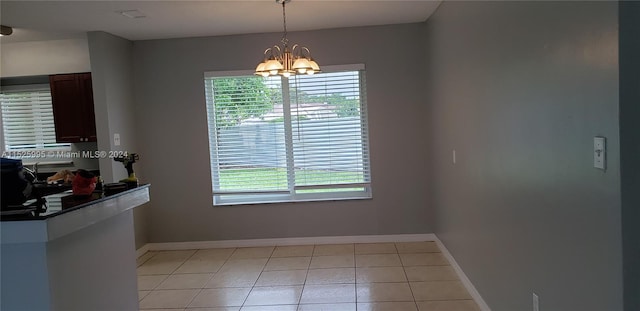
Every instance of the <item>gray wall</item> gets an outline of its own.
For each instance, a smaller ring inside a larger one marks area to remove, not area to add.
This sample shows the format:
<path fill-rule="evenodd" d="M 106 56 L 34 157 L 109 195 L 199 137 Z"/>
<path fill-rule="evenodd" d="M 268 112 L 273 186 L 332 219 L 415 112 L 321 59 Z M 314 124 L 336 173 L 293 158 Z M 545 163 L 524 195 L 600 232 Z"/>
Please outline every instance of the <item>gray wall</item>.
<path fill-rule="evenodd" d="M 315 31 L 289 34 L 290 41 L 307 45 L 321 65 L 366 63 L 367 92 L 370 129 L 373 199 L 348 201 L 213 207 L 210 172 L 208 138 L 203 75 L 205 71 L 252 70 L 261 59 L 264 48 L 279 42 L 280 33 L 268 34 L 144 41 L 134 42 L 137 130 L 141 161 L 141 178 L 150 183 L 153 201 L 149 214 L 149 241 L 156 242 L 346 235 L 431 233 L 433 217 L 423 189 L 429 187 L 425 158 L 427 154 L 426 142 L 420 133 L 426 132 L 426 122 L 422 74 L 417 68 L 422 68 L 424 51 L 414 40 L 422 35 L 422 24 L 403 25 Z"/>
<path fill-rule="evenodd" d="M 573 310 L 598 311 L 622 309 L 621 206 L 618 119 L 618 22 L 616 2 L 447 2 L 427 22 L 425 38 L 429 59 L 426 69 L 430 73 L 428 134 L 431 140 L 433 181 L 431 205 L 436 207 L 435 231 L 494 311 L 532 310 L 532 291 L 540 296 L 540 311 Z M 606 136 L 608 146 L 608 169 L 604 171 L 593 168 L 593 136 Z M 452 163 L 452 149 L 457 151 L 456 165 Z"/>
<path fill-rule="evenodd" d="M 137 152 L 136 137 L 137 128 L 134 113 L 134 87 L 132 55 L 133 51 L 133 43 L 125 39 L 103 32 L 89 32 L 88 37 L 92 71 L 92 78 L 98 147 L 99 151 L 120 151 Z M 106 157 L 99 159 L 100 170 L 103 180 L 107 183 L 114 182 L 127 177 L 127 172 L 121 162 L 115 162 L 113 158 Z M 136 247 L 139 248 L 148 242 L 146 234 L 146 206 L 134 208 Z M 120 146 L 115 146 L 113 137 L 115 133 L 120 134 Z M 136 163 L 133 170 L 137 169 Z"/>
<path fill-rule="evenodd" d="M 623 248 L 624 260 L 624 293 L 625 311 L 640 310 L 640 191 L 640 129 L 640 71 L 640 22 L 640 2 L 621 1 L 619 5 L 620 33 L 620 117 L 621 169 L 622 215 Z"/>

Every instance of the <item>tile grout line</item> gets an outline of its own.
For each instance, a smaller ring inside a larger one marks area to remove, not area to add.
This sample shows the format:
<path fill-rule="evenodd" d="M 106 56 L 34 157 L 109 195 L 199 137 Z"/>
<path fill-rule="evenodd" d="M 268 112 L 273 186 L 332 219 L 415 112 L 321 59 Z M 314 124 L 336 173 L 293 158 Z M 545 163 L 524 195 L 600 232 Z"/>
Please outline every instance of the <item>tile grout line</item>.
<path fill-rule="evenodd" d="M 277 246 L 273 246 L 273 248 L 267 259 L 267 261 L 263 267 L 260 273 L 256 279 L 253 283 L 253 284 L 250 288 L 249 292 L 243 301 L 243 302 L 240 307 L 241 310 L 244 306 L 245 307 L 246 302 L 253 291 L 255 287 L 255 286 L 262 275 L 263 272 L 265 272 L 264 268 L 265 269 L 272 257 L 273 253 L 274 253 Z"/>
<path fill-rule="evenodd" d="M 300 295 L 300 299 L 298 300 L 298 304 L 296 310 L 300 308 L 300 304 L 302 303 L 302 298 L 305 288 L 307 285 L 307 280 L 311 264 L 312 260 L 313 260 L 313 256 L 315 252 L 316 245 L 315 244 L 311 246 L 313 246 L 313 250 L 312 250 L 310 259 L 307 268 L 305 276 L 305 280 L 304 280 L 302 289 Z"/>
<path fill-rule="evenodd" d="M 356 253 L 355 249 L 356 245 L 356 243 L 353 244 L 354 248 L 353 258 L 354 266 L 354 285 L 355 303 L 356 311 L 358 311 L 358 293 L 357 270 Z"/>
<path fill-rule="evenodd" d="M 206 282 L 205 283 L 202 288 L 200 288 L 197 294 L 193 296 L 193 297 L 187 304 L 184 309 L 185 311 L 195 299 L 195 298 L 199 296 L 205 288 L 209 281 L 214 277 L 217 272 L 218 271 L 214 272 L 210 279 Z M 183 265 L 199 251 L 201 249 L 197 249 L 191 256 L 176 269 L 176 271 Z M 219 271 L 222 266 L 217 270 Z M 235 248 L 234 251 L 235 253 Z M 225 262 L 226 264 L 226 259 Z"/>
<path fill-rule="evenodd" d="M 186 305 L 184 309 L 185 311 L 195 299 L 199 294 L 200 296 L 200 292 L 201 294 L 204 288 L 200 288 L 202 289 L 199 289 L 197 293 L 193 297 Z"/>
<path fill-rule="evenodd" d="M 198 251 L 196 249 L 192 254 L 185 259 L 184 260 L 180 265 L 173 270 L 157 285 L 141 300 L 140 299 L 139 303 L 147 297 L 147 296 L 155 291 L 159 291 L 158 287 L 165 281 L 180 267 L 190 258 Z M 187 306 L 185 306 L 185 309 L 197 295 L 197 293 L 187 304 Z M 149 260 L 157 255 L 157 253 L 150 258 L 145 261 L 145 263 Z"/>
<path fill-rule="evenodd" d="M 155 286 L 150 290 L 153 291 L 157 289 L 158 289 L 159 286 L 171 276 L 171 274 L 167 274 L 169 275 L 165 275 L 165 277 Z"/>
<path fill-rule="evenodd" d="M 400 254 L 397 247 L 397 243 L 394 243 L 394 248 L 395 246 L 397 253 L 398 251 L 398 256 L 400 260 L 402 269 L 406 279 L 407 284 L 409 287 L 411 294 L 412 294 L 413 302 L 416 308 L 416 310 L 419 310 L 419 307 L 416 300 L 415 295 L 412 288 L 403 262 L 402 261 Z"/>
<path fill-rule="evenodd" d="M 143 265 L 147 262 L 152 258 L 157 255 L 157 252 L 153 252 L 153 254 L 139 265 L 137 265 L 137 267 L 135 268 L 137 268 Z"/>

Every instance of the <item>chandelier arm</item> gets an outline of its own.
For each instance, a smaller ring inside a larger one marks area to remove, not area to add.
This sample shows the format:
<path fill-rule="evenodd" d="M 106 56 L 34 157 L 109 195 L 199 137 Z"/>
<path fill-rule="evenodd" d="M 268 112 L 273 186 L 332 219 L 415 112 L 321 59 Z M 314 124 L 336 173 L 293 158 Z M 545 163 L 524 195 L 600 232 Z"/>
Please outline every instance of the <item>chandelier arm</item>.
<path fill-rule="evenodd" d="M 272 55 L 275 59 L 281 60 L 283 55 L 282 51 L 280 47 L 276 45 L 275 45 L 271 48 L 270 48 Z"/>
<path fill-rule="evenodd" d="M 311 54 L 310 50 L 306 47 L 301 47 L 301 49 L 300 47 L 301 51 L 306 51 L 307 53 L 307 58 L 310 59 L 311 59 Z M 302 57 L 303 56 L 304 56 L 302 52 L 300 53 Z"/>
<path fill-rule="evenodd" d="M 264 54 L 264 59 L 267 60 L 268 58 L 267 54 L 268 55 L 269 52 L 272 56 L 273 55 L 272 48 L 268 48 L 266 49 L 265 50 L 263 54 Z"/>

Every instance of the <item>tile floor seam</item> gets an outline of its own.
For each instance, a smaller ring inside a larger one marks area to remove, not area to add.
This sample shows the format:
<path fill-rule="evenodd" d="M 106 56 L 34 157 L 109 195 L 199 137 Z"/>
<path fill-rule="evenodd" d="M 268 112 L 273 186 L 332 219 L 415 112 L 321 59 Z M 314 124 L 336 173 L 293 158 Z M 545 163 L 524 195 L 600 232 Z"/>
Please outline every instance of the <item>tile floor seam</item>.
<path fill-rule="evenodd" d="M 240 307 L 241 310 L 245 305 L 250 296 L 254 289 L 263 272 L 265 272 L 266 267 L 271 259 L 274 252 L 277 247 L 278 246 L 273 246 L 273 248 L 271 252 L 267 258 L 267 261 L 262 268 L 261 272 L 253 283 L 253 284 L 250 288 L 249 292 L 243 301 Z"/>
<path fill-rule="evenodd" d="M 152 291 L 158 289 L 159 286 L 171 276 L 171 274 L 167 275 L 165 275 L 163 279 L 155 286 L 150 290 Z"/>
<path fill-rule="evenodd" d="M 197 297 L 198 297 L 203 290 L 205 288 L 201 288 L 201 290 L 200 288 L 197 294 L 196 292 L 196 296 L 195 294 L 192 299 L 187 303 L 183 310 L 186 310 L 196 298 Z"/>
<path fill-rule="evenodd" d="M 413 289 L 409 280 L 409 278 L 406 272 L 406 270 L 404 266 L 402 266 L 402 269 L 405 275 L 405 277 L 407 280 L 407 284 L 409 285 L 409 289 L 410 289 L 414 304 L 416 306 L 416 310 L 419 310 L 418 302 L 417 301 L 414 294 Z"/>
<path fill-rule="evenodd" d="M 217 273 L 216 271 L 216 273 L 212 273 L 211 277 L 204 283 L 204 286 L 203 284 L 201 290 L 206 288 L 207 284 L 209 284 L 213 278 Z"/>
<path fill-rule="evenodd" d="M 169 275 L 173 275 L 180 267 L 186 263 L 188 259 L 195 255 L 195 253 L 199 250 L 195 249 L 193 253 L 181 262 L 174 270 L 169 273 Z"/>
<path fill-rule="evenodd" d="M 264 272 L 264 266 L 263 269 L 258 276 L 256 280 L 250 288 L 249 292 L 243 301 L 240 307 L 241 310 L 244 306 L 245 307 L 246 302 L 256 286 L 255 286 L 257 282 L 260 278 L 261 277 L 263 272 Z M 266 264 L 265 265 L 266 267 Z"/>
<path fill-rule="evenodd" d="M 305 287 L 307 284 L 307 279 L 309 272 L 311 263 L 315 249 L 315 245 L 314 243 L 313 248 L 309 262 L 307 266 L 304 283 L 303 282 L 302 289 L 300 292 L 300 297 L 298 298 L 298 302 L 296 310 L 299 309 L 299 305 L 301 304 L 302 298 L 304 291 Z"/>
<path fill-rule="evenodd" d="M 153 253 L 152 255 L 139 265 L 137 265 L 137 267 L 141 266 L 145 263 L 147 262 L 156 255 L 157 255 L 157 253 Z M 142 257 L 146 254 L 150 252 L 151 251 L 147 251 L 146 253 L 141 256 L 137 257 L 139 258 Z"/>
<path fill-rule="evenodd" d="M 176 269 L 176 270 L 171 273 L 171 275 L 175 273 L 177 271 L 191 259 L 200 249 L 195 249 L 195 250 L 191 256 L 190 256 L 183 261 Z"/>
<path fill-rule="evenodd" d="M 355 250 L 356 246 L 355 242 L 353 245 L 354 249 L 353 255 L 354 283 L 354 292 L 355 296 L 354 298 L 356 309 L 356 311 L 358 310 L 358 293 L 357 276 L 358 278 L 357 271 L 356 252 Z"/>
<path fill-rule="evenodd" d="M 311 255 L 308 266 L 306 271 L 305 278 L 303 285 L 302 290 L 300 294 L 300 298 L 298 301 L 298 305 L 296 309 L 296 310 L 300 308 L 300 305 L 302 301 L 302 297 L 304 293 L 305 288 L 307 285 L 307 281 L 310 269 L 310 266 L 313 259 L 313 256 L 315 252 L 316 245 L 314 243 L 313 247 L 313 251 L 312 249 Z"/>
<path fill-rule="evenodd" d="M 210 280 L 206 283 L 204 288 L 208 288 L 206 287 L 209 283 L 215 276 L 215 275 L 219 273 L 220 271 L 224 266 L 231 258 L 233 254 L 237 249 L 238 248 L 234 248 L 233 250 L 225 260 L 222 265 L 220 265 Z"/>

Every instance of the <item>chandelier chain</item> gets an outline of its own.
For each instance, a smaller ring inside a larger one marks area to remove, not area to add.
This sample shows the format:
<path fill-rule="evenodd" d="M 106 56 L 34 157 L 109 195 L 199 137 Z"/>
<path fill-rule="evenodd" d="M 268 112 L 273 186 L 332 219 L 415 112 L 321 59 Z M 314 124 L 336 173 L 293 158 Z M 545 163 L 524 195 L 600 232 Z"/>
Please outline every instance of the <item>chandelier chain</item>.
<path fill-rule="evenodd" d="M 282 1 L 283 15 L 283 27 L 284 29 L 282 41 L 285 46 L 288 42 L 287 35 L 289 33 L 287 33 L 286 14 L 285 7 L 286 1 Z"/>

